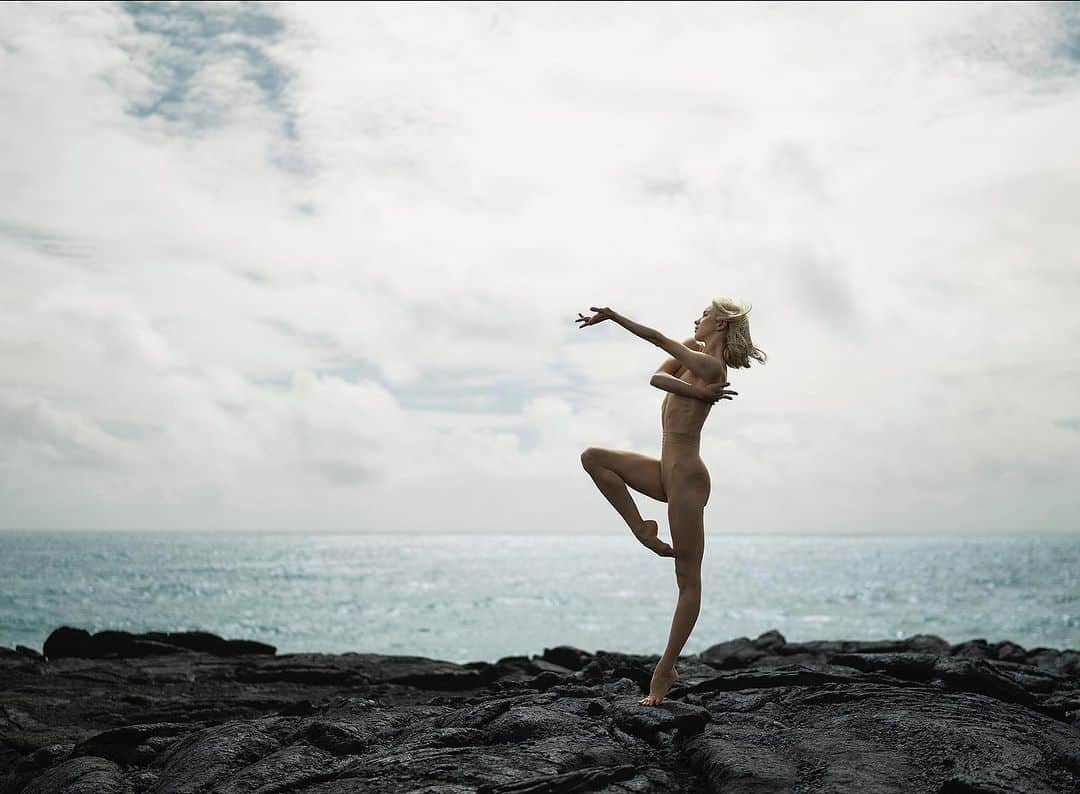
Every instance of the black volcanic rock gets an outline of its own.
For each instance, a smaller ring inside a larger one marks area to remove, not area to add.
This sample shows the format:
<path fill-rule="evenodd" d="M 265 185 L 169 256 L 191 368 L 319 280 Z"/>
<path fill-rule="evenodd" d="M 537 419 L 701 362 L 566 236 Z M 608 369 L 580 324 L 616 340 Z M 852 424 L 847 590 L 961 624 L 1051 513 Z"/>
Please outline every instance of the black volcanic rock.
<path fill-rule="evenodd" d="M 96 654 L 90 633 L 85 630 L 66 626 L 62 626 L 51 633 L 44 643 L 43 648 L 43 655 L 48 659 L 56 659 L 70 657 L 94 658 Z"/>
<path fill-rule="evenodd" d="M 951 649 L 951 654 L 957 656 L 986 659 L 984 658 L 995 658 L 995 654 L 985 639 L 981 638 L 977 638 L 965 642 L 954 645 Z"/>
<path fill-rule="evenodd" d="M 311 792 L 672 792 L 1072 792 L 1080 792 L 1080 653 L 976 639 L 953 646 L 933 635 L 878 641 L 841 640 L 788 643 L 776 630 L 717 643 L 701 654 L 680 657 L 678 682 L 658 708 L 639 705 L 657 657 L 557 646 L 531 658 L 520 656 L 462 664 L 416 657 L 367 654 L 274 654 L 270 647 L 198 633 L 86 632 L 64 626 L 48 637 L 44 659 L 18 650 L 0 654 L 0 794 L 62 792 Z"/>
<path fill-rule="evenodd" d="M 106 759 L 90 756 L 71 758 L 53 766 L 22 789 L 23 794 L 52 794 L 56 792 L 75 794 L 131 794 L 133 787 L 126 781 L 120 766 Z"/>
<path fill-rule="evenodd" d="M 16 645 L 15 652 L 22 655 L 30 658 L 39 660 L 43 658 L 42 653 L 36 650 L 20 644 Z"/>
<path fill-rule="evenodd" d="M 713 645 L 700 654 L 701 660 L 718 669 L 727 669 L 744 667 L 767 655 L 769 652 L 745 637 L 740 637 L 735 639 Z"/>
<path fill-rule="evenodd" d="M 124 631 L 106 630 L 91 635 L 85 630 L 62 626 L 51 633 L 44 643 L 43 654 L 49 660 L 64 658 L 136 658 L 193 651 L 207 653 L 218 656 L 238 656 L 250 654 L 275 654 L 277 650 L 273 646 L 249 640 L 226 640 L 216 635 L 204 632 L 187 632 L 173 633 L 151 632 L 139 634 Z"/>
<path fill-rule="evenodd" d="M 566 645 L 552 648 L 545 648 L 541 658 L 545 661 L 573 671 L 580 670 L 588 664 L 592 657 L 591 653 Z"/>

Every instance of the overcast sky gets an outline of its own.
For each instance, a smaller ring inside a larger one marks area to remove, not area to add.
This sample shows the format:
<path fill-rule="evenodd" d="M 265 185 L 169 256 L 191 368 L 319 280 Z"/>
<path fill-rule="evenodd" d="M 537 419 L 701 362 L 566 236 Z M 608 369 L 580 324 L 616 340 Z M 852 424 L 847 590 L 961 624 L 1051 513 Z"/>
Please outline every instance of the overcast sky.
<path fill-rule="evenodd" d="M 701 442 L 713 483 L 707 533 L 1077 532 L 1080 524 L 1080 13 L 1074 4 L 913 5 L 165 4 L 0 5 L 0 528 L 552 532 L 629 533 L 579 464 L 588 445 L 660 454 L 660 392 L 648 380 L 667 355 L 611 322 L 579 330 L 576 313 L 603 304 L 681 341 L 715 295 L 753 303 L 751 333 L 770 361 L 728 373 L 739 397 L 714 405 Z M 642 513 L 667 527 L 665 506 L 637 494 Z"/>

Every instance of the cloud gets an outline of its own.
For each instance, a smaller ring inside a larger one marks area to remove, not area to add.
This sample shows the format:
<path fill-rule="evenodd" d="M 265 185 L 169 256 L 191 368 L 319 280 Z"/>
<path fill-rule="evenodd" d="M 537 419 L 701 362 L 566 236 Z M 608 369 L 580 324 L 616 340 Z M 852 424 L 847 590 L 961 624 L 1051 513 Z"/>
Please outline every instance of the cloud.
<path fill-rule="evenodd" d="M 850 277 L 843 262 L 834 257 L 824 256 L 812 251 L 803 251 L 790 254 L 788 279 L 793 295 L 793 303 L 807 322 L 816 323 L 835 333 L 842 341 L 850 341 L 852 336 L 857 334 L 862 324 L 855 289 L 849 282 Z"/>
<path fill-rule="evenodd" d="M 753 303 L 752 334 L 770 363 L 729 373 L 739 397 L 713 407 L 701 448 L 716 485 L 706 525 L 752 531 L 918 531 L 1075 530 L 1077 460 L 1072 418 L 1080 373 L 1068 351 L 1080 339 L 1078 238 L 1072 211 L 1080 199 L 1080 74 L 1076 8 L 1064 5 L 607 6 L 164 3 L 0 7 L 0 309 L 0 526 L 394 530 L 617 531 L 618 520 L 577 461 L 587 445 L 659 452 L 661 393 L 647 382 L 666 354 L 610 323 L 578 330 L 572 319 L 591 305 L 607 305 L 681 340 L 710 298 L 724 294 Z"/>
<path fill-rule="evenodd" d="M 59 409 L 43 400 L 28 400 L 17 395 L 0 393 L 0 430 L 7 444 L 4 463 L 13 467 L 18 464 L 41 466 L 109 467 L 120 461 L 120 446 L 91 421 L 76 413 Z"/>
<path fill-rule="evenodd" d="M 286 137 L 294 136 L 293 119 L 285 96 L 290 76 L 268 50 L 283 34 L 284 24 L 270 8 L 255 4 L 219 4 L 213 7 L 191 2 L 165 6 L 132 2 L 121 4 L 137 34 L 120 44 L 145 71 L 145 88 L 129 105 L 129 112 L 142 119 L 156 116 L 193 134 L 201 134 L 208 128 L 220 128 L 228 123 L 230 113 L 253 100 L 282 116 L 279 132 Z"/>

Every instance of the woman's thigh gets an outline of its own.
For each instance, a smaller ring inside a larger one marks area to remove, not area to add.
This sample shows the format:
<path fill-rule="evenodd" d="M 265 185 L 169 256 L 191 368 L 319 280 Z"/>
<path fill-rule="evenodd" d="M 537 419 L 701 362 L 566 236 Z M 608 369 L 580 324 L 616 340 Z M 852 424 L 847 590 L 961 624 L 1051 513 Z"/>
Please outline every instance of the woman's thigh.
<path fill-rule="evenodd" d="M 667 498 L 662 482 L 660 460 L 637 452 L 594 448 L 590 448 L 582 458 L 613 471 L 631 488 L 658 501 L 666 502 Z"/>
<path fill-rule="evenodd" d="M 707 471 L 702 472 L 684 473 L 675 468 L 667 482 L 669 527 L 676 558 L 676 574 L 678 578 L 699 576 L 704 549 L 704 508 L 709 498 L 710 488 Z"/>
<path fill-rule="evenodd" d="M 703 508 L 707 503 L 711 492 L 711 478 L 705 463 L 698 454 L 691 452 L 668 451 L 661 461 L 661 481 L 665 492 L 670 498 L 672 493 L 678 492 L 692 503 L 700 502 Z"/>

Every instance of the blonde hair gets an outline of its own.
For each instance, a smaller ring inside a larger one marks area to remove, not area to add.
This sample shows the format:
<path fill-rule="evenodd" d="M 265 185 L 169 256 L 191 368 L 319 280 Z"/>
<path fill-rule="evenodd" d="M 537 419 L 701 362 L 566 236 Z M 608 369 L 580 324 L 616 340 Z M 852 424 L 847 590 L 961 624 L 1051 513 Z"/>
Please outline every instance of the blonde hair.
<path fill-rule="evenodd" d="M 747 315 L 751 308 L 749 304 L 745 307 L 730 298 L 722 297 L 713 299 L 712 304 L 715 322 L 727 320 L 726 339 L 724 354 L 725 363 L 732 368 L 749 368 L 751 357 L 763 364 L 768 360 L 766 354 L 754 345 L 750 333 L 749 320 Z"/>

